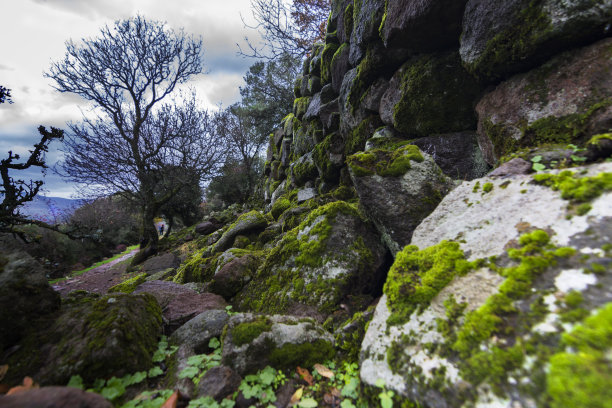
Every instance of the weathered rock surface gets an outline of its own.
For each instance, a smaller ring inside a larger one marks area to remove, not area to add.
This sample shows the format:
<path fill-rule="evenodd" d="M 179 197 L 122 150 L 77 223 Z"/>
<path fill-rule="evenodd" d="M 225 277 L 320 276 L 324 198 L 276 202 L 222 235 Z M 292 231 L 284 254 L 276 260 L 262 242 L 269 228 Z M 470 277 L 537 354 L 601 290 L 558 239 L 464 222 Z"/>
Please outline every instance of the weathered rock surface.
<path fill-rule="evenodd" d="M 476 122 L 472 106 L 479 94 L 480 87 L 476 82 L 463 68 L 458 53 L 451 52 L 443 54 L 434 54 L 417 57 L 405 63 L 392 77 L 387 90 L 381 99 L 379 111 L 381 118 L 385 124 L 392 125 L 400 132 L 420 137 L 426 137 L 432 134 L 456 132 L 473 129 Z"/>
<path fill-rule="evenodd" d="M 236 314 L 231 317 L 227 329 L 227 333 L 223 344 L 222 363 L 231 367 L 238 373 L 242 375 L 252 373 L 269 365 L 276 368 L 292 368 L 298 366 L 311 366 L 317 361 L 325 361 L 333 356 L 333 337 L 312 319 L 275 315 L 271 316 L 246 314 Z"/>
<path fill-rule="evenodd" d="M 446 196 L 435 211 L 414 231 L 412 242 L 397 257 L 363 342 L 361 354 L 361 379 L 370 386 L 382 377 L 387 388 L 423 405 L 434 407 L 476 406 L 507 407 L 519 401 L 523 406 L 534 407 L 543 399 L 552 400 L 558 408 L 570 401 L 578 406 L 584 403 L 579 390 L 551 385 L 566 381 L 597 381 L 610 370 L 592 366 L 601 362 L 602 350 L 612 350 L 609 340 L 591 350 L 578 339 L 573 349 L 560 338 L 589 338 L 575 325 L 579 323 L 590 329 L 608 319 L 612 294 L 606 289 L 612 280 L 609 267 L 612 257 L 609 246 L 612 229 L 612 193 L 604 188 L 587 199 L 588 211 L 582 215 L 576 212 L 579 205 L 566 195 L 533 181 L 550 176 L 517 175 L 504 178 L 485 178 L 463 183 Z M 572 170 L 574 179 L 586 184 L 611 176 L 612 164 L 604 163 Z M 589 397 L 601 402 L 604 394 L 595 387 Z M 577 369 L 586 376 L 577 380 Z"/>
<path fill-rule="evenodd" d="M 380 284 L 386 251 L 378 236 L 369 224 L 365 222 L 355 207 L 345 202 L 339 201 L 320 207 L 309 214 L 307 219 L 299 227 L 288 232 L 272 251 L 256 275 L 236 298 L 242 308 L 260 312 L 285 313 L 311 316 L 331 313 L 339 307 L 349 293 L 374 294 Z"/>
<path fill-rule="evenodd" d="M 141 284 L 133 293 L 148 293 L 155 297 L 155 298 L 163 310 L 164 324 L 167 334 L 172 332 L 197 315 L 207 310 L 216 309 L 224 309 L 227 304 L 221 296 L 210 293 L 199 293 L 182 285 L 173 282 L 161 281 L 154 281 Z"/>
<path fill-rule="evenodd" d="M 366 47 L 368 44 L 379 38 L 378 33 L 385 7 L 384 8 L 385 0 L 361 0 L 354 6 L 353 13 L 353 28 L 350 40 L 350 48 L 349 61 L 354 67 L 364 55 Z"/>
<path fill-rule="evenodd" d="M 416 139 L 412 142 L 424 152 L 432 156 L 436 163 L 446 175 L 454 179 L 470 180 L 484 176 L 488 172 L 489 168 L 480 149 L 476 132 L 459 132 Z"/>
<path fill-rule="evenodd" d="M 251 279 L 261 262 L 260 258 L 252 254 L 248 254 L 237 258 L 233 259 L 222 266 L 214 275 L 209 287 L 210 291 L 220 295 L 229 300 L 241 290 Z"/>
<path fill-rule="evenodd" d="M 177 268 L 180 264 L 180 260 L 175 254 L 171 253 L 166 253 L 164 254 L 158 255 L 148 259 L 143 263 L 142 270 L 147 273 L 151 275 L 170 268 Z"/>
<path fill-rule="evenodd" d="M 210 340 L 214 337 L 220 338 L 224 328 L 229 318 L 228 313 L 224 310 L 213 309 L 202 312 L 184 324 L 174 332 L 170 338 L 171 343 L 186 347 L 194 351 L 194 354 L 199 354 L 207 352 L 209 348 L 208 345 Z"/>
<path fill-rule="evenodd" d="M 534 146 L 545 143 L 578 144 L 584 143 L 591 135 L 607 132 L 612 125 L 612 82 L 609 72 L 612 67 L 612 39 L 606 39 L 587 47 L 561 55 L 549 61 L 541 67 L 527 73 L 518 75 L 502 83 L 494 90 L 483 97 L 477 105 L 479 142 L 486 160 L 491 164 L 504 155 L 523 147 Z"/>
<path fill-rule="evenodd" d="M 92 381 L 98 378 L 109 378 L 114 375 L 119 377 L 138 371 L 148 369 L 152 365 L 151 357 L 157 346 L 157 340 L 161 332 L 161 310 L 154 297 L 146 294 L 134 295 L 125 295 L 115 294 L 111 296 L 97 297 L 78 295 L 69 298 L 58 318 L 44 335 L 33 334 L 36 338 L 29 339 L 26 344 L 38 345 L 35 350 L 22 351 L 31 354 L 27 358 L 37 357 L 31 361 L 37 361 L 43 366 L 35 377 L 41 384 L 66 384 L 72 375 L 79 375 L 86 381 Z"/>
<path fill-rule="evenodd" d="M 395 253 L 410 242 L 413 232 L 423 219 L 431 213 L 444 196 L 452 187 L 452 181 L 444 176 L 432 157 L 426 154 L 421 154 L 417 146 L 406 146 L 395 150 L 376 149 L 349 157 L 349 170 L 362 206 L 368 216 L 375 224 L 388 248 Z"/>
<path fill-rule="evenodd" d="M 222 252 L 229 248 L 234 241 L 235 237 L 239 235 L 243 235 L 251 232 L 264 230 L 267 225 L 267 222 L 264 216 L 258 211 L 252 211 L 238 217 L 235 223 L 230 226 L 216 243 L 213 249 L 213 252 Z"/>
<path fill-rule="evenodd" d="M 31 389 L 25 392 L 20 393 L 8 396 L 0 396 L 0 405 L 4 408 L 66 408 L 70 407 L 81 408 L 111 408 L 112 404 L 101 395 L 69 387 L 43 387 L 36 389 Z"/>
<path fill-rule="evenodd" d="M 230 396 L 236 391 L 237 391 L 242 379 L 234 370 L 226 366 L 219 366 L 209 369 L 200 380 L 197 387 L 197 397 L 209 396 L 219 401 L 228 396 Z"/>
<path fill-rule="evenodd" d="M 60 306 L 60 297 L 51 287 L 48 283 L 42 266 L 24 251 L 5 255 L 0 253 L 0 351 L 16 343 L 28 328 L 40 317 L 56 311 Z"/>
<path fill-rule="evenodd" d="M 485 0 L 469 0 L 466 6 L 463 22 L 460 51 L 462 59 L 469 70 L 485 78 L 494 80 L 536 66 L 560 51 L 608 36 L 609 26 L 612 15 L 612 4 L 608 1 L 577 0 L 573 1 L 542 0 L 538 1 L 524 0 L 504 0 L 493 2 Z"/>
<path fill-rule="evenodd" d="M 208 235 L 214 232 L 219 229 L 220 226 L 210 221 L 205 221 L 205 222 L 198 224 L 195 228 L 195 232 L 202 235 Z"/>
<path fill-rule="evenodd" d="M 389 1 L 381 28 L 380 33 L 386 47 L 405 48 L 421 52 L 430 52 L 451 47 L 457 44 L 462 28 L 461 24 L 466 0 L 423 0 L 419 1 L 407 0 L 400 0 L 396 1 Z"/>

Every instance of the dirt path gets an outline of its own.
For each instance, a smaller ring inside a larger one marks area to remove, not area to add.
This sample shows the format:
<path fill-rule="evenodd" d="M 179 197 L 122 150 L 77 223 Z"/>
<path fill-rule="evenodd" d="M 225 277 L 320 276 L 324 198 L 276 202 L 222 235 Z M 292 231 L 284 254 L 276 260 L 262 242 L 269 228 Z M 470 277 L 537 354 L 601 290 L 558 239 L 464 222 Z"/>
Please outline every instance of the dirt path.
<path fill-rule="evenodd" d="M 121 278 L 126 272 L 128 263 L 118 264 L 134 256 L 138 249 L 136 249 L 112 261 L 86 272 L 82 275 L 54 284 L 52 287 L 63 296 L 74 290 L 84 290 L 102 294 L 106 293 L 109 288 L 121 282 Z"/>

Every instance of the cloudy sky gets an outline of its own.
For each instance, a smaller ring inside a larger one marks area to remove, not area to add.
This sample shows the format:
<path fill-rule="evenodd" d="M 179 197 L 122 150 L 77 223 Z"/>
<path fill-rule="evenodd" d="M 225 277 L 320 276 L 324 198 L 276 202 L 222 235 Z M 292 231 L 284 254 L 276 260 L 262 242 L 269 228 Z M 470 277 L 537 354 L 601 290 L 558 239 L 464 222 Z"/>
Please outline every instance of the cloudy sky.
<path fill-rule="evenodd" d="M 43 72 L 48 70 L 51 61 L 61 59 L 65 53 L 65 42 L 70 39 L 75 41 L 96 36 L 100 28 L 117 20 L 140 14 L 150 19 L 165 21 L 174 29 L 184 28 L 185 33 L 203 37 L 203 60 L 206 73 L 196 78 L 191 82 L 204 104 L 211 108 L 221 104 L 226 106 L 238 100 L 238 88 L 247 69 L 254 61 L 237 55 L 237 43 L 243 45 L 245 35 L 252 41 L 258 40 L 255 31 L 244 27 L 241 17 L 252 24 L 249 0 L 0 0 L 0 15 L 2 19 L 2 39 L 0 43 L 0 84 L 12 90 L 13 104 L 0 104 L 0 158 L 4 158 L 9 150 L 23 154 L 39 139 L 36 128 L 40 125 L 64 128 L 67 121 L 78 121 L 81 117 L 80 108 L 85 107 L 87 102 L 74 95 L 57 93 L 51 86 L 51 80 L 43 78 Z M 45 195 L 70 198 L 75 188 L 49 172 L 45 178 Z M 47 156 L 47 163 L 54 163 L 62 156 L 58 149 L 59 143 L 55 142 Z M 41 179 L 39 170 L 13 174 L 14 178 Z"/>

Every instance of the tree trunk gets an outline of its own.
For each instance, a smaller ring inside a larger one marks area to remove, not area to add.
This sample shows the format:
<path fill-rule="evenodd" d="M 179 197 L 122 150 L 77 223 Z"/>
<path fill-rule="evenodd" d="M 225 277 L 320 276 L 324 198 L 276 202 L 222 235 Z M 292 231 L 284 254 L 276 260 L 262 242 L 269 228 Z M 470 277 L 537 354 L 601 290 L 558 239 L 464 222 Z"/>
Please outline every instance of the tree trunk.
<path fill-rule="evenodd" d="M 150 208 L 148 205 L 143 210 L 141 221 L 141 231 L 140 250 L 132 259 L 131 265 L 137 265 L 141 263 L 151 256 L 157 253 L 158 243 L 158 234 L 154 223 L 155 213 L 154 209 Z"/>

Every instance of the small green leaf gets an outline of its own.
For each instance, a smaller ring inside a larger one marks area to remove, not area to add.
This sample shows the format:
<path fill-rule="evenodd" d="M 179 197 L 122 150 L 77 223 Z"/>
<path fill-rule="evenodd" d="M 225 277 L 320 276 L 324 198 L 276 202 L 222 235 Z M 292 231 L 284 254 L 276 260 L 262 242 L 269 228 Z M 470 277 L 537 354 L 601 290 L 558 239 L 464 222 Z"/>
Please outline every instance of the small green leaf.
<path fill-rule="evenodd" d="M 546 166 L 540 163 L 534 163 L 532 167 L 534 171 L 538 172 L 546 169 Z"/>
<path fill-rule="evenodd" d="M 382 408 L 392 408 L 393 406 L 392 394 L 388 394 L 387 392 L 384 392 L 379 394 L 380 401 L 381 405 Z"/>
<path fill-rule="evenodd" d="M 107 386 L 101 390 L 100 394 L 107 399 L 111 401 L 119 397 L 125 393 L 125 388 L 121 380 L 115 377 L 113 377 L 107 381 Z"/>
<path fill-rule="evenodd" d="M 200 355 L 195 355 L 188 358 L 187 363 L 188 365 L 195 366 L 200 366 L 204 361 L 208 359 L 208 356 L 204 354 Z"/>
<path fill-rule="evenodd" d="M 148 371 L 148 376 L 149 378 L 153 378 L 163 374 L 163 370 L 158 366 L 155 366 Z"/>
<path fill-rule="evenodd" d="M 196 367 L 190 366 L 184 369 L 180 372 L 179 377 L 180 379 L 187 378 L 193 378 L 198 374 L 200 370 Z"/>
<path fill-rule="evenodd" d="M 98 392 L 105 386 L 106 382 L 104 379 L 96 379 L 93 384 L 93 388 L 94 390 L 98 390 Z"/>
<path fill-rule="evenodd" d="M 269 366 L 262 370 L 259 375 L 259 379 L 260 379 L 262 384 L 267 385 L 271 385 L 274 380 L 276 376 L 276 370 Z"/>
<path fill-rule="evenodd" d="M 375 385 L 376 387 L 380 388 L 384 388 L 386 384 L 385 380 L 380 378 L 376 380 Z"/>
<path fill-rule="evenodd" d="M 586 157 L 582 157 L 574 155 L 570 155 L 571 159 L 575 162 L 583 162 L 587 160 L 587 158 Z"/>
<path fill-rule="evenodd" d="M 356 407 L 349 399 L 345 399 L 341 402 L 340 407 L 343 408 L 356 408 Z"/>
<path fill-rule="evenodd" d="M 84 389 L 83 380 L 81 376 L 79 375 L 75 375 L 71 377 L 68 384 L 66 385 L 69 387 L 77 388 L 82 390 Z"/>
<path fill-rule="evenodd" d="M 316 400 L 312 398 L 304 398 L 299 402 L 298 406 L 302 408 L 314 408 L 318 406 L 318 404 Z"/>
<path fill-rule="evenodd" d="M 215 337 L 214 337 L 212 338 L 211 338 L 208 345 L 210 349 L 215 349 L 219 348 L 221 344 L 219 340 Z"/>
<path fill-rule="evenodd" d="M 345 385 L 341 391 L 341 395 L 345 397 L 348 397 L 354 399 L 358 398 L 357 389 L 359 385 L 359 380 L 356 378 L 351 378 L 349 382 Z"/>
<path fill-rule="evenodd" d="M 542 159 L 542 156 L 541 155 L 537 155 L 531 158 L 531 162 L 535 163 L 539 163 Z"/>

